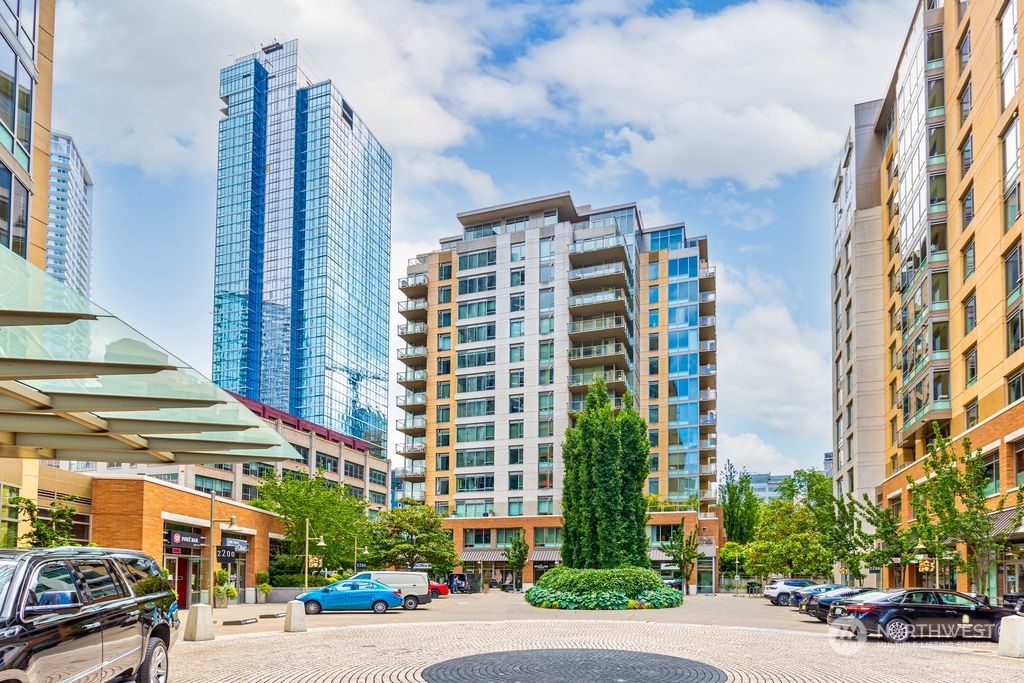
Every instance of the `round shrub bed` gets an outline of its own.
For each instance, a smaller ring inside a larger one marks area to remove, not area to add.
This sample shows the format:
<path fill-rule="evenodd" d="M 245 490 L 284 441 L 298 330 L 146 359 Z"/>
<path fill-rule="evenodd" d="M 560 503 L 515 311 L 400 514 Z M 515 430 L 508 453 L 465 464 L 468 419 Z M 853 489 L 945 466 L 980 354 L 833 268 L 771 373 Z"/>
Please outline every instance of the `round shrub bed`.
<path fill-rule="evenodd" d="M 565 567 L 557 567 L 544 573 L 536 585 L 526 591 L 525 598 L 528 603 L 537 607 L 559 609 L 617 610 L 632 609 L 648 609 L 676 607 L 682 603 L 682 593 L 664 584 L 656 571 L 632 567 L 613 569 L 573 569 Z"/>

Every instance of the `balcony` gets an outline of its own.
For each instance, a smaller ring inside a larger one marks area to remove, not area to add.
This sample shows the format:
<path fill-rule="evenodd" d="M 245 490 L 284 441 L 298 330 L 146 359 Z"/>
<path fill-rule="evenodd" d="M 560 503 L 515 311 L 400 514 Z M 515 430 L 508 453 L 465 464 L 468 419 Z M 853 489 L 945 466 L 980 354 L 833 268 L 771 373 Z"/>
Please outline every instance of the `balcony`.
<path fill-rule="evenodd" d="M 619 370 L 588 370 L 574 373 L 569 377 L 570 392 L 586 392 L 592 382 L 599 377 L 603 378 L 610 392 L 623 393 L 630 389 L 629 373 Z"/>
<path fill-rule="evenodd" d="M 577 344 L 588 342 L 604 342 L 610 339 L 633 346 L 633 342 L 630 322 L 622 315 L 607 315 L 571 320 L 569 330 L 569 338 L 572 343 Z"/>
<path fill-rule="evenodd" d="M 715 376 L 717 373 L 717 366 L 713 364 L 708 364 L 699 366 L 699 376 Z"/>
<path fill-rule="evenodd" d="M 716 316 L 701 316 L 698 321 L 699 327 L 714 327 L 716 324 Z"/>
<path fill-rule="evenodd" d="M 425 480 L 426 470 L 423 462 L 419 462 L 417 465 L 401 468 L 397 468 L 393 470 L 394 477 L 403 481 L 413 481 L 417 482 Z"/>
<path fill-rule="evenodd" d="M 429 279 L 426 273 L 416 273 L 399 279 L 398 284 L 400 290 L 408 297 L 426 297 Z"/>
<path fill-rule="evenodd" d="M 416 298 L 403 301 L 399 301 L 398 308 L 400 314 L 404 316 L 407 320 L 420 320 L 425 321 L 427 317 L 428 307 L 426 298 Z"/>
<path fill-rule="evenodd" d="M 586 398 L 584 394 L 583 396 L 575 397 L 568 403 L 568 411 L 571 413 L 577 413 L 583 411 L 586 407 Z M 611 403 L 613 410 L 617 411 L 622 409 L 625 405 L 623 396 L 616 394 L 610 394 Z"/>
<path fill-rule="evenodd" d="M 704 439 L 700 440 L 699 444 L 700 450 L 716 450 L 717 446 L 717 437 L 712 439 Z"/>
<path fill-rule="evenodd" d="M 717 424 L 717 413 L 714 411 L 710 411 L 699 416 L 699 426 L 713 426 Z"/>
<path fill-rule="evenodd" d="M 406 324 L 399 325 L 397 329 L 398 335 L 401 338 L 408 344 L 425 343 L 428 329 L 426 322 L 414 322 Z"/>
<path fill-rule="evenodd" d="M 616 235 L 611 235 L 578 241 L 571 244 L 569 250 L 569 262 L 575 268 L 617 261 L 627 261 L 628 257 L 626 240 L 624 236 Z"/>
<path fill-rule="evenodd" d="M 625 262 L 613 262 L 573 269 L 569 270 L 569 286 L 574 293 L 601 288 L 631 288 L 631 274 Z"/>
<path fill-rule="evenodd" d="M 576 346 L 569 349 L 568 356 L 570 366 L 575 367 L 592 366 L 598 361 L 605 364 L 614 365 L 617 369 L 626 370 L 632 368 L 632 356 L 631 349 L 624 344 L 615 342 L 607 342 L 607 343 Z"/>
<path fill-rule="evenodd" d="M 419 415 L 417 416 L 409 416 L 403 419 L 396 420 L 396 429 L 405 434 L 411 436 L 424 436 L 426 431 L 427 424 L 425 415 Z"/>
<path fill-rule="evenodd" d="M 702 477 L 707 476 L 717 476 L 717 465 L 712 463 L 713 464 L 706 464 L 700 465 L 700 470 L 699 472 Z"/>
<path fill-rule="evenodd" d="M 397 373 L 397 382 L 407 389 L 426 389 L 427 370 L 422 368 L 416 368 Z"/>
<path fill-rule="evenodd" d="M 701 390 L 699 396 L 699 401 L 717 401 L 717 389 Z"/>
<path fill-rule="evenodd" d="M 408 412 L 419 413 L 424 413 L 426 409 L 427 397 L 426 392 L 419 392 L 415 393 L 409 392 L 404 395 L 396 398 L 397 407 L 404 409 Z"/>
<path fill-rule="evenodd" d="M 412 459 L 423 458 L 426 451 L 426 443 L 424 439 L 411 439 L 397 445 L 395 450 L 397 455 Z"/>
<path fill-rule="evenodd" d="M 703 502 L 713 502 L 717 501 L 717 494 L 710 489 L 702 489 L 700 492 L 700 500 Z"/>
<path fill-rule="evenodd" d="M 571 315 L 595 315 L 605 313 L 613 313 L 624 316 L 632 313 L 632 301 L 627 290 L 616 288 L 607 289 L 588 292 L 569 297 L 568 304 Z"/>
<path fill-rule="evenodd" d="M 716 276 L 716 267 L 707 265 L 706 263 L 702 263 L 699 272 L 699 276 L 701 280 L 710 279 L 714 279 Z"/>
<path fill-rule="evenodd" d="M 425 346 L 409 346 L 407 347 L 398 349 L 397 355 L 398 359 L 407 365 L 421 365 L 426 362 L 427 351 Z"/>
<path fill-rule="evenodd" d="M 420 489 L 414 490 L 404 490 L 401 495 L 401 498 L 408 499 L 417 502 L 423 502 L 425 499 L 425 494 L 424 490 Z"/>

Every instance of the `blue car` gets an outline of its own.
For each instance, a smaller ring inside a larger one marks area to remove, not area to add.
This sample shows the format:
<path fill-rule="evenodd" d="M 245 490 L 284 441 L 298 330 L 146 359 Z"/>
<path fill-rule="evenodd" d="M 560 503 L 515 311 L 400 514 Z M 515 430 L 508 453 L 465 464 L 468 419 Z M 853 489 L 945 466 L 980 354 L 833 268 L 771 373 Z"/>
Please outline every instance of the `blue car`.
<path fill-rule="evenodd" d="M 305 604 L 305 614 L 318 614 L 324 611 L 353 610 L 363 610 L 370 609 L 379 614 L 383 614 L 390 608 L 396 608 L 402 605 L 401 591 L 372 580 L 341 580 L 323 587 L 298 594 L 295 598 Z"/>
<path fill-rule="evenodd" d="M 805 602 L 808 597 L 812 595 L 817 595 L 834 589 L 844 587 L 840 584 L 828 583 L 826 584 L 821 584 L 800 588 L 794 591 L 791 598 L 790 605 L 799 609 L 800 605 Z M 799 611 L 807 611 L 805 609 Z"/>

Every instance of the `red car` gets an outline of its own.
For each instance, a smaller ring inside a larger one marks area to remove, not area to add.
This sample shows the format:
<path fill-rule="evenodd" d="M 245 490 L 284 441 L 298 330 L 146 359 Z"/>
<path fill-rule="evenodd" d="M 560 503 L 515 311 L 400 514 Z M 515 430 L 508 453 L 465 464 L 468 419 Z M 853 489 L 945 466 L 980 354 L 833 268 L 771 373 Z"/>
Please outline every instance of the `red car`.
<path fill-rule="evenodd" d="M 441 596 L 445 596 L 449 595 L 449 588 L 446 584 L 437 582 L 430 580 L 429 583 L 429 589 L 431 598 L 436 599 Z"/>

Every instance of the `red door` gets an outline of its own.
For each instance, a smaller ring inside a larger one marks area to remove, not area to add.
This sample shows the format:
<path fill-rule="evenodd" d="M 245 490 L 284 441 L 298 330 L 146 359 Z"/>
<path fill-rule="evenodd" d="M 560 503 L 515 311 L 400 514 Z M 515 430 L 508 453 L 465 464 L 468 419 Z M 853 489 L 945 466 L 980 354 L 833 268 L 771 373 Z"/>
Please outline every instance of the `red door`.
<path fill-rule="evenodd" d="M 188 561 L 180 558 L 174 558 L 169 561 L 173 585 L 178 597 L 178 601 L 179 609 L 184 610 L 188 609 L 189 592 Z"/>

